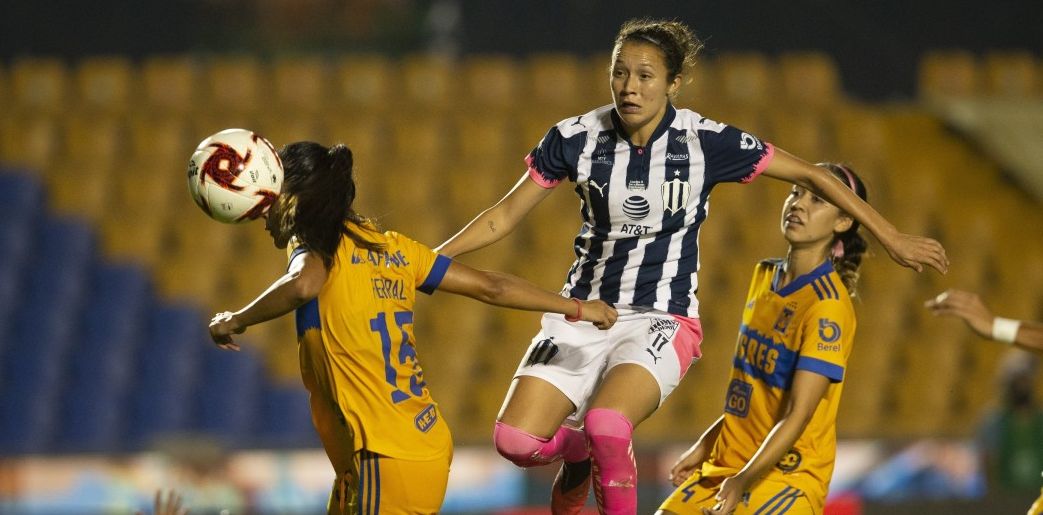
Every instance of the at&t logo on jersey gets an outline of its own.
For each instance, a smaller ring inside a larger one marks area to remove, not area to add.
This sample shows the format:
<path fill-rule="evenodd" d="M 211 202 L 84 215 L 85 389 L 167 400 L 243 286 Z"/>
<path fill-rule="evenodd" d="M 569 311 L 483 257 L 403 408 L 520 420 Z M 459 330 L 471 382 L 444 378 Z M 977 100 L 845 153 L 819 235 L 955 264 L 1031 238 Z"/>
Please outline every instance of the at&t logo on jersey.
<path fill-rule="evenodd" d="M 650 212 L 650 206 L 648 202 L 644 197 L 637 195 L 629 196 L 624 202 L 623 207 L 623 213 L 629 218 L 636 221 L 644 219 Z"/>

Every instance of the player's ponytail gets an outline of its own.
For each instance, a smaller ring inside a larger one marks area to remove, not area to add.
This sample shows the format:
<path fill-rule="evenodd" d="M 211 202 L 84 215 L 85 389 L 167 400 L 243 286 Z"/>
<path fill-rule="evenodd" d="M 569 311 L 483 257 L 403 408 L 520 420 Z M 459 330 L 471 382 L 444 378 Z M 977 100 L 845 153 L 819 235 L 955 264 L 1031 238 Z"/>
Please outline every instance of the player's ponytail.
<path fill-rule="evenodd" d="M 287 145 L 280 151 L 285 173 L 281 200 L 279 226 L 284 233 L 295 236 L 304 247 L 320 256 L 327 267 L 332 266 L 342 236 L 348 236 L 358 247 L 370 250 L 378 250 L 382 246 L 364 237 L 363 233 L 372 229 L 367 218 L 355 212 L 352 207 L 356 192 L 353 174 L 353 156 L 347 145 L 339 144 L 329 148 L 313 142 L 298 142 Z"/>
<path fill-rule="evenodd" d="M 859 233 L 860 225 L 857 220 L 853 220 L 852 225 L 848 230 L 836 236 L 832 247 L 832 257 L 835 268 L 852 297 L 856 296 L 856 290 L 861 262 L 868 248 L 867 240 Z M 868 201 L 867 192 L 865 185 L 859 176 L 847 166 L 831 163 L 819 163 L 818 165 L 827 169 L 860 197 L 863 201 Z"/>

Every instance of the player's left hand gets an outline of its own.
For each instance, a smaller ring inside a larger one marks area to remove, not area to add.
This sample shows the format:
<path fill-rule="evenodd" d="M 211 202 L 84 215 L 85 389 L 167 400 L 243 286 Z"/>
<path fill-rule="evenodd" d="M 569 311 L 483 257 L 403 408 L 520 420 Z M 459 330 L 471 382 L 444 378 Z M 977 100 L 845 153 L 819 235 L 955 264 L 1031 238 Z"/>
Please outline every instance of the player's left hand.
<path fill-rule="evenodd" d="M 950 289 L 925 302 L 925 306 L 935 315 L 951 315 L 963 319 L 970 328 L 982 337 L 992 339 L 991 333 L 994 319 L 992 312 L 985 305 L 978 295 L 970 292 L 954 289 Z"/>
<path fill-rule="evenodd" d="M 728 515 L 732 513 L 741 501 L 747 489 L 747 481 L 743 475 L 736 475 L 726 478 L 722 483 L 716 498 L 719 502 L 710 509 L 702 508 L 703 515 Z"/>
<path fill-rule="evenodd" d="M 210 336 L 215 344 L 221 349 L 239 351 L 241 347 L 232 340 L 232 334 L 242 334 L 246 328 L 239 321 L 233 312 L 222 312 L 215 315 L 210 322 L 209 327 Z"/>
<path fill-rule="evenodd" d="M 916 236 L 899 232 L 888 242 L 882 242 L 891 258 L 900 265 L 914 269 L 918 272 L 922 272 L 925 264 L 943 274 L 947 273 L 949 262 L 944 247 L 937 241 L 931 238 Z"/>

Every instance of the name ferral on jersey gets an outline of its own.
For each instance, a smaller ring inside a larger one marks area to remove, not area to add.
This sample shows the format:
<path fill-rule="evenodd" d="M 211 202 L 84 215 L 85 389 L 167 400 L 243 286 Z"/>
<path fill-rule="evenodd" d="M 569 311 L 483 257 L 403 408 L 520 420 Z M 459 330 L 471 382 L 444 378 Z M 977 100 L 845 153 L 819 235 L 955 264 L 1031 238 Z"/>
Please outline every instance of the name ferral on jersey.
<path fill-rule="evenodd" d="M 405 291 L 405 286 L 402 280 L 398 279 L 378 278 L 371 278 L 374 298 L 379 299 L 406 300 Z"/>

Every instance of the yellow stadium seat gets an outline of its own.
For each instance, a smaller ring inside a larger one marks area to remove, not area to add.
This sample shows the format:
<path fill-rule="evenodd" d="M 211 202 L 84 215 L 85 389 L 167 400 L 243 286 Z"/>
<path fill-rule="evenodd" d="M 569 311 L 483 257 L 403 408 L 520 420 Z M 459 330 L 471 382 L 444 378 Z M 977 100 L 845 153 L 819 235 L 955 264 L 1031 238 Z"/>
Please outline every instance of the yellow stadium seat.
<path fill-rule="evenodd" d="M 822 52 L 784 53 L 778 60 L 779 72 L 783 92 L 789 103 L 802 106 L 824 107 L 829 106 L 840 99 L 841 93 L 839 74 L 836 68 L 836 64 L 830 56 Z"/>
<path fill-rule="evenodd" d="M 525 70 L 527 91 L 522 92 L 526 111 L 536 112 L 555 119 L 548 122 L 553 123 L 569 116 L 574 116 L 611 101 L 611 95 L 606 95 L 590 104 L 591 99 L 587 98 L 587 78 L 579 59 L 571 54 L 557 54 L 550 53 L 533 55 L 526 61 Z"/>
<path fill-rule="evenodd" d="M 146 210 L 133 213 L 109 209 L 103 214 L 100 225 L 100 234 L 103 247 L 107 255 L 123 260 L 138 262 L 155 269 L 163 257 L 163 231 L 166 221 L 165 213 L 158 210 Z"/>
<path fill-rule="evenodd" d="M 64 161 L 51 167 L 46 178 L 51 206 L 58 212 L 85 217 L 94 222 L 99 221 L 108 209 L 112 198 L 112 193 L 110 185 L 113 172 L 111 164 L 86 161 Z"/>
<path fill-rule="evenodd" d="M 514 132 L 513 118 L 506 115 L 489 112 L 457 116 L 453 118 L 452 131 L 456 136 L 457 147 L 452 153 L 461 161 L 478 163 L 489 162 L 499 163 L 509 159 L 518 162 L 522 157 L 514 152 L 517 136 Z"/>
<path fill-rule="evenodd" d="M 150 116 L 132 117 L 128 122 L 130 153 L 134 158 L 139 158 L 143 160 L 152 160 L 156 166 L 164 168 L 178 168 L 185 165 L 197 143 L 202 140 L 203 135 L 190 135 L 188 124 L 183 116 Z"/>
<path fill-rule="evenodd" d="M 1040 76 L 1036 60 L 1031 52 L 993 52 L 986 55 L 984 60 L 985 90 L 987 94 L 999 97 L 1024 98 L 1031 98 L 1040 94 L 1043 90 L 1040 83 Z"/>
<path fill-rule="evenodd" d="M 200 97 L 207 92 L 198 86 L 199 72 L 196 62 L 192 58 L 158 56 L 148 58 L 142 66 L 141 75 L 144 105 L 153 111 L 185 113 L 204 104 L 206 99 Z"/>
<path fill-rule="evenodd" d="M 11 93 L 14 110 L 23 112 L 38 114 L 44 113 L 55 114 L 60 113 L 65 107 L 67 103 L 68 81 L 68 73 L 64 64 L 57 59 L 43 58 L 26 58 L 16 60 L 11 70 Z"/>
<path fill-rule="evenodd" d="M 301 141 L 314 141 L 328 146 L 332 143 L 326 141 L 326 131 L 324 125 L 315 117 L 299 111 L 290 110 L 278 112 L 260 112 L 254 130 L 269 140 L 277 150 L 290 143 Z"/>
<path fill-rule="evenodd" d="M 403 58 L 401 62 L 401 82 L 403 90 L 401 99 L 406 104 L 414 109 L 429 111 L 442 111 L 452 106 L 455 101 L 460 100 L 456 94 L 457 82 L 457 72 L 453 63 L 445 58 L 429 55 L 414 54 Z"/>
<path fill-rule="evenodd" d="M 430 161 L 436 163 L 443 163 L 442 158 L 448 154 L 449 148 L 456 136 L 449 133 L 447 125 L 440 117 L 428 116 L 407 116 L 390 119 L 390 130 L 393 147 L 392 152 L 397 159 Z"/>
<path fill-rule="evenodd" d="M 0 118 L 0 160 L 15 166 L 25 166 L 41 172 L 54 162 L 60 151 L 62 144 L 61 132 L 56 119 L 50 115 L 42 114 L 25 114 Z"/>
<path fill-rule="evenodd" d="M 919 95 L 924 99 L 947 98 L 964 98 L 976 95 L 980 92 L 981 78 L 976 57 L 967 51 L 954 50 L 929 52 L 922 57 L 919 65 L 918 80 Z"/>
<path fill-rule="evenodd" d="M 228 55 L 211 59 L 205 67 L 204 80 L 206 94 L 209 100 L 209 109 L 219 113 L 255 113 L 269 106 L 266 88 L 265 70 L 261 63 L 253 57 Z"/>
<path fill-rule="evenodd" d="M 128 59 L 123 57 L 95 57 L 86 59 L 79 64 L 76 70 L 77 107 L 92 111 L 108 113 L 125 113 L 135 100 L 137 72 Z"/>
<path fill-rule="evenodd" d="M 701 113 L 706 108 L 715 104 L 721 95 L 716 70 L 716 61 L 705 59 L 699 59 L 694 66 L 682 72 L 682 83 L 678 94 L 673 101 L 676 107 L 689 109 Z M 607 84 L 600 89 L 607 90 Z"/>
<path fill-rule="evenodd" d="M 386 58 L 378 54 L 354 54 L 342 57 L 335 67 L 331 95 L 334 102 L 348 109 L 350 114 L 354 115 L 358 112 L 378 112 L 392 109 L 399 98 L 398 86 L 399 82 L 396 66 Z"/>
<path fill-rule="evenodd" d="M 6 116 L 10 111 L 13 100 L 11 97 L 12 93 L 9 84 L 9 75 L 4 67 L 0 65 L 0 112 L 0 116 Z"/>
<path fill-rule="evenodd" d="M 462 83 L 463 98 L 468 98 L 468 107 L 483 113 L 490 111 L 507 112 L 528 101 L 519 96 L 519 84 L 521 80 L 518 72 L 519 64 L 510 57 L 494 55 L 468 57 L 463 66 Z"/>
<path fill-rule="evenodd" d="M 749 106 L 761 106 L 768 102 L 773 74 L 771 63 L 762 53 L 730 53 L 721 55 L 717 60 L 718 83 L 726 100 Z"/>
<path fill-rule="evenodd" d="M 109 115 L 95 115 L 83 113 L 66 117 L 64 121 L 64 158 L 79 161 L 91 161 L 101 165 L 109 165 L 118 159 L 125 156 L 129 153 L 126 147 L 126 127 L 122 119 Z"/>
<path fill-rule="evenodd" d="M 273 65 L 274 99 L 274 109 L 282 111 L 300 111 L 308 113 L 314 113 L 321 110 L 332 103 L 327 93 L 326 87 L 329 83 L 325 62 L 319 57 L 294 57 L 281 59 Z"/>
<path fill-rule="evenodd" d="M 759 136 L 782 148 L 811 162 L 818 162 L 827 159 L 826 150 L 830 146 L 826 136 L 830 132 L 824 117 L 812 110 L 793 108 L 770 109 L 767 114 L 768 130 Z"/>

